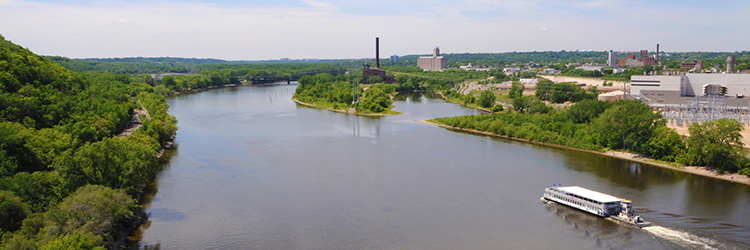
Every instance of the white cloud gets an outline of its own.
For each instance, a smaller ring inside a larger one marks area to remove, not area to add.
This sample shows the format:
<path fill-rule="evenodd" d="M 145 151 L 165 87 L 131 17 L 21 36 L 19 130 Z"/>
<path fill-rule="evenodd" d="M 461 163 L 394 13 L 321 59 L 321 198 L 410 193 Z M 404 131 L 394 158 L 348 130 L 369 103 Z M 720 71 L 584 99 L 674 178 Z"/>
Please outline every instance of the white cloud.
<path fill-rule="evenodd" d="M 589 1 L 577 3 L 574 4 L 574 6 L 582 8 L 593 9 L 601 9 L 610 8 L 614 6 L 614 1 L 598 0 L 596 1 Z"/>
<path fill-rule="evenodd" d="M 648 48 L 657 43 L 674 51 L 743 50 L 750 35 L 738 32 L 749 19 L 745 16 L 701 13 L 697 10 L 680 9 L 681 13 L 697 15 L 695 22 L 685 26 L 686 20 L 679 15 L 671 15 L 664 10 L 639 6 L 597 11 L 598 15 L 585 15 L 545 1 L 504 1 L 474 0 L 459 2 L 433 3 L 432 8 L 425 8 L 406 14 L 359 14 L 347 13 L 340 2 L 307 1 L 305 6 L 234 6 L 228 7 L 215 4 L 158 2 L 125 4 L 110 1 L 102 5 L 71 5 L 0 0 L 0 5 L 14 2 L 13 6 L 0 8 L 0 32 L 8 39 L 41 54 L 66 56 L 77 58 L 93 57 L 168 56 L 251 60 L 288 58 L 350 58 L 373 57 L 374 36 L 381 36 L 381 55 L 428 54 L 436 44 L 445 53 L 478 52 L 532 51 L 590 48 L 596 50 L 633 50 Z M 711 37 L 733 37 L 719 42 Z M 699 28 L 727 26 L 723 29 Z M 623 24 L 622 17 L 630 21 Z M 736 7 L 737 11 L 748 8 Z"/>
<path fill-rule="evenodd" d="M 15 0 L 0 0 L 0 7 L 20 7 L 25 5 L 24 2 Z"/>

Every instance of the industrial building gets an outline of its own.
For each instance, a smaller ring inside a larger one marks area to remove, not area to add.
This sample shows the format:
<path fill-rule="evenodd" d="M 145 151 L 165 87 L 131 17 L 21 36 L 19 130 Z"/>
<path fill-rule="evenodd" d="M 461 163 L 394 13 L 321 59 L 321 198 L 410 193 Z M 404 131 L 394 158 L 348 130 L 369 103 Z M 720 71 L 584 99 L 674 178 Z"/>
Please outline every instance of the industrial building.
<path fill-rule="evenodd" d="M 690 62 L 682 62 L 681 65 L 681 69 L 684 70 L 694 70 L 698 71 L 703 69 L 703 61 L 701 60 L 696 60 L 698 61 Z"/>
<path fill-rule="evenodd" d="M 726 85 L 726 92 L 722 96 L 750 96 L 750 74 L 710 74 L 688 73 L 683 75 L 663 76 L 665 75 L 653 76 L 632 76 L 630 92 L 632 96 L 641 96 L 656 91 L 675 97 L 688 97 L 703 96 L 707 95 L 704 91 L 707 85 Z"/>
<path fill-rule="evenodd" d="M 636 67 L 652 65 L 659 65 L 659 45 L 658 43 L 656 49 L 656 53 L 653 58 L 648 56 L 648 50 L 640 50 L 640 58 L 638 59 L 635 58 L 635 55 L 630 55 L 626 57 L 628 58 L 623 59 L 619 59 L 618 64 L 621 66 Z M 611 57 L 613 52 L 610 52 L 610 57 Z"/>
<path fill-rule="evenodd" d="M 386 75 L 386 70 L 380 68 L 379 47 L 379 37 L 376 37 L 376 46 L 375 44 L 376 50 L 376 55 L 375 59 L 376 63 L 375 68 L 372 68 L 369 64 L 365 64 L 363 69 L 362 76 L 365 81 L 374 76 L 378 76 L 387 83 L 395 83 L 395 75 Z"/>
<path fill-rule="evenodd" d="M 433 57 L 422 57 L 418 58 L 418 66 L 425 71 L 442 71 L 447 68 L 447 61 L 445 57 L 440 56 L 440 52 L 437 46 L 433 51 Z"/>
<path fill-rule="evenodd" d="M 750 78 L 750 74 L 710 74 L 688 73 L 683 75 L 663 76 L 631 76 L 630 98 L 641 99 L 654 109 L 663 110 L 665 118 L 680 124 L 687 124 L 723 118 L 730 118 L 735 119 L 744 124 L 750 120 L 750 97 Z"/>

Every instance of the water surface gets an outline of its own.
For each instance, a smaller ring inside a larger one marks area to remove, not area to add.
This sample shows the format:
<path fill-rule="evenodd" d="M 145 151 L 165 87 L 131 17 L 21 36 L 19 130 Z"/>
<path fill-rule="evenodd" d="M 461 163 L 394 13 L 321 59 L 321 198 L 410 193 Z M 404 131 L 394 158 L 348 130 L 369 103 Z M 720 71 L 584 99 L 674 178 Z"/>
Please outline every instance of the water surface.
<path fill-rule="evenodd" d="M 440 117 L 479 113 L 420 93 L 396 97 L 395 109 L 406 114 L 378 118 L 360 117 L 304 107 L 290 101 L 296 85 L 277 85 L 269 87 L 246 86 L 220 89 L 176 97 L 168 101 L 171 115 L 177 116 L 179 129 L 170 161 L 154 183 L 154 193 L 145 203 L 150 220 L 141 231 L 141 241 L 133 243 L 132 249 L 157 246 L 163 249 L 615 249 L 743 248 L 750 245 L 750 193 L 747 186 L 587 153 L 452 131 L 413 121 Z M 636 213 L 659 226 L 646 230 L 622 225 L 565 207 L 540 203 L 543 189 L 554 184 L 577 185 L 633 200 Z"/>

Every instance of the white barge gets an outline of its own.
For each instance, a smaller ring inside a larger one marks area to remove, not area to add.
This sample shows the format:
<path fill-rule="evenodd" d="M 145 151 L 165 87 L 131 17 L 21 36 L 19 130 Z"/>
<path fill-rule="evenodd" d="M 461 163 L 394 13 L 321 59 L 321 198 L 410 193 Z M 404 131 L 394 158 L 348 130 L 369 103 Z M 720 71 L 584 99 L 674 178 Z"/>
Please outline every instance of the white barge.
<path fill-rule="evenodd" d="M 646 222 L 639 216 L 634 214 L 632 210 L 632 203 L 631 201 L 577 186 L 568 186 L 562 187 L 554 186 L 546 189 L 541 199 L 545 202 L 554 202 L 565 205 L 605 218 L 610 218 L 616 221 L 625 223 L 632 226 L 641 227 L 651 226 L 651 222 Z"/>

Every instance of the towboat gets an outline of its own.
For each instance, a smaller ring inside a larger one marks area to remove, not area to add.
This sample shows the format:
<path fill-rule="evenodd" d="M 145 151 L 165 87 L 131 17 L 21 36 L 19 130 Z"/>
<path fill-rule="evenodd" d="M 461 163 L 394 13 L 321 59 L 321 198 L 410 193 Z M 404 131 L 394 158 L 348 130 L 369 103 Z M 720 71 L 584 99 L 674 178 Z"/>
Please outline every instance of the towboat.
<path fill-rule="evenodd" d="M 651 226 L 652 224 L 643 220 L 642 218 L 634 213 L 632 209 L 632 201 L 591 190 L 577 186 L 554 186 L 546 189 L 541 200 L 544 202 L 553 202 L 575 208 L 594 215 L 640 228 L 643 227 Z"/>

